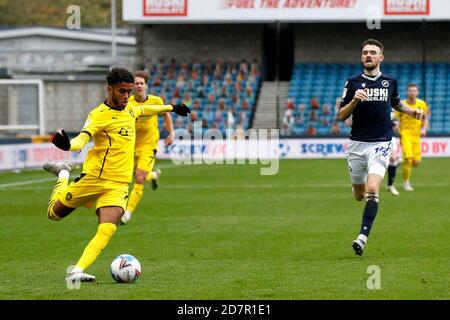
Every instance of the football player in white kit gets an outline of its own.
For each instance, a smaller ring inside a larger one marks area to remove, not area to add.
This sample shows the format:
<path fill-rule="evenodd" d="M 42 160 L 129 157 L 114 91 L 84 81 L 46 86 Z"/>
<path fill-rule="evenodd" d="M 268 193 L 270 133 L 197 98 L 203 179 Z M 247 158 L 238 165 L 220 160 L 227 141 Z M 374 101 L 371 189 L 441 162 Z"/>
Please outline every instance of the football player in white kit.
<path fill-rule="evenodd" d="M 362 255 L 373 223 L 378 211 L 379 189 L 389 163 L 392 145 L 392 135 L 391 108 L 409 115 L 417 119 L 422 119 L 423 111 L 406 106 L 401 102 L 398 92 L 396 78 L 381 73 L 380 65 L 384 58 L 383 53 L 383 46 L 379 41 L 372 39 L 363 41 L 361 60 L 364 71 L 349 78 L 346 82 L 338 117 L 343 121 L 352 115 L 352 129 L 350 133 L 347 155 L 348 165 L 352 183 L 352 188 L 355 199 L 359 201 L 366 199 L 366 203 L 363 213 L 361 227 L 358 237 L 352 243 L 352 247 L 356 255 Z"/>

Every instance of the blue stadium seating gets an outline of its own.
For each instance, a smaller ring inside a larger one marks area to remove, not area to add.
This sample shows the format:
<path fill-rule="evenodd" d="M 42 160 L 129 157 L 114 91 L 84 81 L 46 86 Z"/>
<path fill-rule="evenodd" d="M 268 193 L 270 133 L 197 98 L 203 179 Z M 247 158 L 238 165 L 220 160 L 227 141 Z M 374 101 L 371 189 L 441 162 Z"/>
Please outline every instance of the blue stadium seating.
<path fill-rule="evenodd" d="M 193 63 L 189 64 L 181 63 L 156 63 L 149 66 L 150 76 L 148 83 L 150 93 L 163 97 L 166 103 L 178 104 L 184 102 L 185 93 L 189 94 L 191 101 L 191 110 L 197 114 L 197 121 L 206 120 L 207 128 L 217 128 L 225 134 L 227 124 L 228 110 L 233 106 L 236 124 L 241 124 L 244 130 L 248 129 L 256 101 L 261 79 L 259 71 L 252 76 L 251 66 L 256 63 L 246 63 L 248 71 L 243 78 L 238 79 L 241 63 L 224 62 L 219 75 L 213 75 L 217 64 L 212 64 L 208 69 L 206 64 Z M 190 118 L 184 118 L 173 115 L 174 127 L 189 128 L 193 120 L 192 113 Z M 182 73 L 184 77 L 185 84 L 178 84 L 178 96 L 174 97 L 177 92 L 177 79 Z M 163 117 L 159 117 L 159 127 L 161 132 L 163 126 Z M 203 76 L 208 77 L 208 85 L 203 85 Z M 239 97 L 239 103 L 232 102 L 234 95 Z M 227 76 L 232 77 L 226 84 Z M 209 102 L 210 94 L 213 101 Z M 220 107 L 223 102 L 223 108 Z"/>
<path fill-rule="evenodd" d="M 308 126 L 313 125 L 316 129 L 318 135 L 330 135 L 331 127 L 336 117 L 336 99 L 341 97 L 344 84 L 347 78 L 352 75 L 361 72 L 361 64 L 332 64 L 310 63 L 300 63 L 295 65 L 292 75 L 288 97 L 288 103 L 294 103 L 293 117 L 301 117 L 306 123 L 293 126 L 292 131 L 293 135 L 306 135 Z M 425 70 L 426 84 L 424 88 L 422 67 L 422 63 L 387 63 L 382 65 L 382 72 L 396 76 L 398 80 L 398 87 L 401 95 L 404 99 L 407 85 L 411 82 L 418 84 L 421 91 L 419 97 L 423 97 L 426 89 L 426 101 L 432 113 L 430 120 L 430 128 L 428 134 L 433 135 L 450 135 L 450 116 L 447 111 L 450 105 L 450 96 L 446 93 L 450 91 L 450 63 L 427 63 Z M 321 108 L 316 112 L 318 121 L 309 121 L 310 102 L 313 97 L 317 98 Z M 327 123 L 322 123 L 324 104 L 329 104 L 331 111 L 331 116 L 327 116 Z M 351 129 L 339 120 L 340 134 L 345 137 Z M 304 111 L 300 112 L 298 108 L 298 104 L 304 104 Z"/>

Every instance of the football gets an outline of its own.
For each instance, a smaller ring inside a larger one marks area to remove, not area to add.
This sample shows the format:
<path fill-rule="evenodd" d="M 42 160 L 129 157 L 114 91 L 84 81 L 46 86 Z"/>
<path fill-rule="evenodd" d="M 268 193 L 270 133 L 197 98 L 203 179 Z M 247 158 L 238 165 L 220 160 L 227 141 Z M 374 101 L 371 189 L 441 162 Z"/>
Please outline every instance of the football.
<path fill-rule="evenodd" d="M 141 273 L 141 267 L 140 263 L 134 256 L 127 254 L 121 254 L 114 259 L 111 264 L 110 270 L 113 278 L 116 282 L 121 283 L 130 283 L 136 281 L 140 277 Z"/>

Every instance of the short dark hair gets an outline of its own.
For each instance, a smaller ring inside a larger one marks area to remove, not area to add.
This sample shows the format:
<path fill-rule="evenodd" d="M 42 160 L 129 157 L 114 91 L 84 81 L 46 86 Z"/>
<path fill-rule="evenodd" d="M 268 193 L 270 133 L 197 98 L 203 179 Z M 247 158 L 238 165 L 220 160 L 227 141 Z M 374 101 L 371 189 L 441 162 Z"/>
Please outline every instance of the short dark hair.
<path fill-rule="evenodd" d="M 362 43 L 361 50 L 367 45 L 374 45 L 380 48 L 382 54 L 383 54 L 384 48 L 384 47 L 381 42 L 377 41 L 379 40 L 371 39 L 367 39 Z"/>
<path fill-rule="evenodd" d="M 417 87 L 415 88 L 419 89 L 418 85 L 415 83 L 410 83 L 407 85 L 407 89 L 409 89 L 411 87 Z"/>
<path fill-rule="evenodd" d="M 149 73 L 143 70 L 140 70 L 135 72 L 134 77 L 139 77 L 144 78 L 146 83 L 149 81 L 150 77 Z"/>
<path fill-rule="evenodd" d="M 132 73 L 127 69 L 119 67 L 113 67 L 107 75 L 107 79 L 108 85 L 111 85 L 119 83 L 134 83 L 134 77 Z"/>

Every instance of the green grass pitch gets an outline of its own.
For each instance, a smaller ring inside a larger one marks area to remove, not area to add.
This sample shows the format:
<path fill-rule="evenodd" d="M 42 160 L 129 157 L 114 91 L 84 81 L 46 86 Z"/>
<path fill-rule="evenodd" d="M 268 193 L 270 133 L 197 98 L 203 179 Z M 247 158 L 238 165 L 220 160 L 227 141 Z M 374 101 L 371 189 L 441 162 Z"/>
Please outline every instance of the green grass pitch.
<path fill-rule="evenodd" d="M 450 299 L 450 238 L 450 159 L 424 159 L 420 168 L 413 170 L 412 181 L 415 191 L 411 193 L 402 192 L 400 166 L 396 183 L 401 193 L 399 197 L 392 196 L 382 189 L 379 212 L 363 257 L 354 256 L 350 243 L 358 233 L 364 204 L 353 201 L 345 160 L 281 160 L 279 174 L 272 176 L 260 176 L 260 165 L 195 165 L 174 167 L 168 162 L 158 162 L 163 172 L 158 191 L 153 191 L 148 184 L 142 201 L 129 224 L 121 226 L 105 250 L 87 271 L 97 276 L 97 282 L 82 284 L 80 289 L 69 290 L 64 280 L 66 268 L 77 261 L 87 243 L 96 232 L 97 220 L 93 209 L 79 208 L 63 221 L 53 222 L 46 218 L 46 207 L 55 179 L 43 170 L 0 174 L 0 205 L 1 211 L 0 258 L 0 299 Z M 133 254 L 141 261 L 142 277 L 134 284 L 115 284 L 109 272 L 109 266 L 114 257 L 123 253 Z M 367 289 L 368 268 L 373 265 L 380 267 L 381 290 Z"/>

